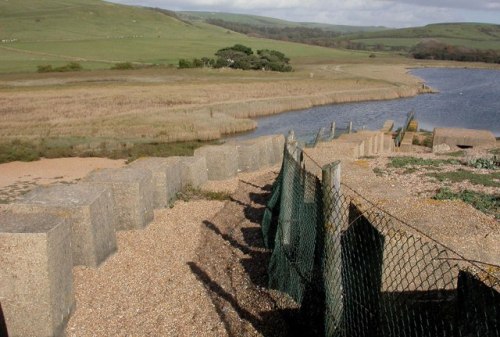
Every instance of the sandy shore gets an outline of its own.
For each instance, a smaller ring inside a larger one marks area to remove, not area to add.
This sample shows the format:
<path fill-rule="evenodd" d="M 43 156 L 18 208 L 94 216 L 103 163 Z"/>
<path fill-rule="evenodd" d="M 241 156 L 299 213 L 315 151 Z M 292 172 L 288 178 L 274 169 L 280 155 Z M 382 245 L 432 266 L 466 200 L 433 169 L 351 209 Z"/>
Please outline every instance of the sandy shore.
<path fill-rule="evenodd" d="M 61 158 L 57 159 L 42 159 L 38 161 L 30 162 L 15 162 L 0 164 L 0 203 L 7 203 L 28 192 L 37 186 L 58 183 L 69 183 L 85 177 L 88 173 L 95 169 L 102 168 L 116 168 L 121 167 L 126 164 L 124 160 L 113 160 L 105 158 Z"/>

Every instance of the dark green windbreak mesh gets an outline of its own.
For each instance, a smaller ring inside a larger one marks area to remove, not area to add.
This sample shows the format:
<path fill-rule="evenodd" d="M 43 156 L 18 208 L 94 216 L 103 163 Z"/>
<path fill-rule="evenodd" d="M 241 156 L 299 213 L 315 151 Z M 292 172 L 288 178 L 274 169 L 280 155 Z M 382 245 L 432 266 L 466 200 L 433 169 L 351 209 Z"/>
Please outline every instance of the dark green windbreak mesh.
<path fill-rule="evenodd" d="M 270 198 L 266 205 L 261 226 L 263 237 L 265 247 L 269 249 L 274 249 L 274 243 L 278 222 L 277 218 L 279 215 L 282 185 L 283 171 L 283 165 L 278 176 L 274 183 L 272 187 L 271 194 Z"/>
<path fill-rule="evenodd" d="M 287 292 L 301 307 L 303 326 L 311 326 L 309 336 L 369 337 L 447 337 L 500 337 L 500 292 L 499 267 L 466 260 L 456 253 L 375 205 L 344 184 L 338 189 L 322 184 L 319 179 L 305 170 L 292 154 L 285 151 L 283 166 L 269 206 L 271 214 L 274 208 L 276 217 L 267 217 L 266 232 L 269 247 L 273 249 L 269 269 L 269 287 Z M 274 226 L 270 226 L 270 219 L 274 219 Z"/>
<path fill-rule="evenodd" d="M 317 177 L 303 170 L 290 154 L 285 151 L 282 177 L 280 208 L 276 231 L 274 248 L 269 267 L 270 287 L 286 292 L 299 303 L 301 303 L 306 284 L 310 281 L 313 271 L 316 244 L 317 224 L 321 217 L 321 186 Z"/>

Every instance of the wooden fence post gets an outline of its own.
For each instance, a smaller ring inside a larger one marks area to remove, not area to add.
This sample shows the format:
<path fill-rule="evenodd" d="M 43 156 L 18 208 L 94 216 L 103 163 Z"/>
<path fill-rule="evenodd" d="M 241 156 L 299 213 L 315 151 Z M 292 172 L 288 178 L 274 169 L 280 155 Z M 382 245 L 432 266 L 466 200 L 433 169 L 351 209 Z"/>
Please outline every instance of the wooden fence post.
<path fill-rule="evenodd" d="M 331 125 L 330 132 L 329 140 L 333 140 L 335 136 L 336 123 L 334 120 Z"/>
<path fill-rule="evenodd" d="M 300 154 L 300 150 L 296 141 L 294 131 L 290 130 L 286 140 L 286 150 L 290 156 L 285 154 L 284 160 L 282 188 L 282 195 L 280 207 L 282 211 L 282 235 L 283 245 L 289 245 L 291 242 L 291 234 L 293 218 L 294 184 L 297 182 L 293 181 L 297 178 L 297 167 L 299 166 Z M 290 157 L 298 164 L 290 162 Z"/>
<path fill-rule="evenodd" d="M 326 318 L 326 335 L 331 336 L 341 336 L 344 318 L 342 272 L 341 233 L 347 218 L 346 209 L 342 206 L 341 187 L 341 165 L 340 160 L 322 167 L 322 178 L 324 217 L 324 257 L 323 274 L 325 294 L 325 303 L 331 316 Z"/>
<path fill-rule="evenodd" d="M 313 144 L 313 147 L 317 147 L 316 146 L 320 141 L 323 134 L 325 130 L 323 127 L 321 128 L 320 128 L 316 136 L 315 140 Z"/>

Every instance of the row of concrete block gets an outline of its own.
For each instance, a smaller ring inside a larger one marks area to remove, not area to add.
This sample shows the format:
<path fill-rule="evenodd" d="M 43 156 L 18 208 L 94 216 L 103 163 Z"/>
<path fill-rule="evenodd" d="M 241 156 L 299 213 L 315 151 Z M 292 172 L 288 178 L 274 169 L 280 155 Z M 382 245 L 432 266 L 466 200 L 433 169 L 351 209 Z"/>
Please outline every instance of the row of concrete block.
<path fill-rule="evenodd" d="M 207 158 L 208 176 L 209 180 L 224 180 L 235 176 L 239 172 L 250 172 L 274 165 L 282 161 L 285 139 L 283 135 L 275 135 L 273 136 L 266 136 L 241 142 L 229 142 L 224 145 L 206 146 L 195 150 L 194 154 L 195 158 L 201 156 Z"/>
<path fill-rule="evenodd" d="M 392 152 L 394 149 L 394 144 L 390 135 L 387 135 L 379 131 L 371 131 L 364 130 L 354 133 L 342 134 L 339 138 L 329 142 L 325 142 L 317 144 L 317 148 L 323 150 L 329 150 L 332 154 L 336 154 L 339 159 L 344 158 L 357 159 L 366 156 L 370 156 L 382 153 Z"/>
<path fill-rule="evenodd" d="M 103 169 L 92 172 L 77 184 L 51 186 L 35 190 L 16 203 L 8 205 L 0 214 L 0 298 L 10 336 L 57 336 L 63 334 L 65 325 L 74 307 L 72 279 L 72 267 L 78 265 L 97 267 L 117 250 L 115 231 L 143 229 L 153 218 L 153 208 L 166 208 L 175 198 L 177 193 L 188 186 L 198 187 L 208 180 L 219 180 L 235 177 L 238 172 L 256 170 L 279 163 L 282 159 L 284 136 L 271 136 L 245 142 L 203 147 L 195 151 L 194 157 L 148 158 L 139 159 L 121 169 Z"/>

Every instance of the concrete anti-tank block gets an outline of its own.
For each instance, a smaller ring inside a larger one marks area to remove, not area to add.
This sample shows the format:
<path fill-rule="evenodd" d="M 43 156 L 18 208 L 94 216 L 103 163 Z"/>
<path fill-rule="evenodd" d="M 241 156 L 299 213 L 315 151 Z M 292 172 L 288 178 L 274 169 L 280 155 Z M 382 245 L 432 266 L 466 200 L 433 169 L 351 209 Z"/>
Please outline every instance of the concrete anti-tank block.
<path fill-rule="evenodd" d="M 170 157 L 166 158 L 154 157 L 148 158 L 141 158 L 128 165 L 129 168 L 144 169 L 148 170 L 152 173 L 154 188 L 154 208 L 161 208 L 168 207 L 171 201 L 175 200 L 177 194 L 181 189 L 181 165 L 179 157 Z"/>
<path fill-rule="evenodd" d="M 359 158 L 364 156 L 365 154 L 365 141 L 363 140 L 351 140 L 343 138 L 339 138 L 334 140 L 330 143 L 335 144 L 339 144 L 337 145 L 345 144 L 345 146 L 354 146 L 354 157 L 352 158 Z"/>
<path fill-rule="evenodd" d="M 275 156 L 273 140 L 273 136 L 266 136 L 260 137 L 255 139 L 254 142 L 258 147 L 260 151 L 260 167 L 263 168 L 273 166 L 275 162 Z"/>
<path fill-rule="evenodd" d="M 385 153 L 389 153 L 394 152 L 395 148 L 395 144 L 394 139 L 393 139 L 391 134 L 384 134 L 383 149 L 383 150 Z"/>
<path fill-rule="evenodd" d="M 237 175 L 239 158 L 238 157 L 238 150 L 236 145 L 212 145 L 208 146 L 205 146 L 195 150 L 194 153 L 194 157 L 205 157 L 208 170 L 208 176 L 209 180 L 223 180 L 235 177 Z"/>
<path fill-rule="evenodd" d="M 16 214 L 8 211 L 0 212 L 0 297 L 8 331 L 10 336 L 62 336 L 68 319 L 74 308 L 73 282 L 72 273 L 71 234 L 70 225 L 63 218 L 47 214 Z"/>
<path fill-rule="evenodd" d="M 384 134 L 379 131 L 375 131 L 364 130 L 356 132 L 359 134 L 364 135 L 368 137 L 372 137 L 372 150 L 373 154 L 382 153 L 384 150 Z"/>
<path fill-rule="evenodd" d="M 358 159 L 360 156 L 360 149 L 362 149 L 358 142 L 343 142 L 334 141 L 330 142 L 319 143 L 316 148 L 323 150 L 324 155 L 331 159 L 331 161 L 341 159 Z"/>
<path fill-rule="evenodd" d="M 58 185 L 36 189 L 14 204 L 10 205 L 9 209 L 16 213 L 49 213 L 66 219 L 71 229 L 71 245 L 74 265 L 81 265 L 96 267 L 109 256 L 115 252 L 117 248 L 115 231 L 116 221 L 115 206 L 112 192 L 108 187 L 81 183 L 73 185 Z"/>
<path fill-rule="evenodd" d="M 153 218 L 153 211 L 154 203 L 153 199 L 154 189 L 151 171 L 143 169 L 129 168 L 120 168 L 116 169 L 101 169 L 91 172 L 85 179 L 86 182 L 110 187 L 113 193 L 114 201 L 118 219 L 115 230 L 128 230 L 144 228 Z"/>
<path fill-rule="evenodd" d="M 261 167 L 261 159 L 260 161 L 261 149 L 252 141 L 247 141 L 245 142 L 237 143 L 238 155 L 238 170 L 242 172 L 247 172 L 258 171 Z"/>
<path fill-rule="evenodd" d="M 373 155 L 373 137 L 370 135 L 366 135 L 359 133 L 353 133 L 349 134 L 342 134 L 339 138 L 339 139 L 346 140 L 350 140 L 360 141 L 358 140 L 364 141 L 364 156 L 369 156 Z"/>
<path fill-rule="evenodd" d="M 285 143 L 285 139 L 284 135 L 274 135 L 272 138 L 274 153 L 274 164 L 277 164 L 282 162 L 283 160 L 283 156 Z"/>
<path fill-rule="evenodd" d="M 208 180 L 208 172 L 207 165 L 205 157 L 180 157 L 181 177 L 181 187 L 184 188 L 190 186 L 196 188 L 200 186 Z"/>

